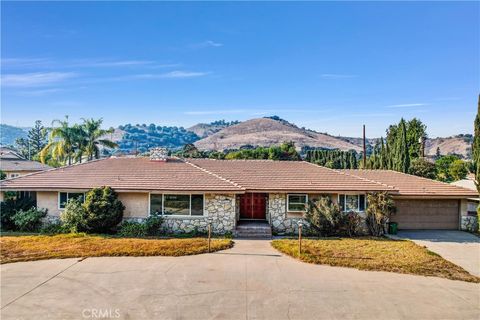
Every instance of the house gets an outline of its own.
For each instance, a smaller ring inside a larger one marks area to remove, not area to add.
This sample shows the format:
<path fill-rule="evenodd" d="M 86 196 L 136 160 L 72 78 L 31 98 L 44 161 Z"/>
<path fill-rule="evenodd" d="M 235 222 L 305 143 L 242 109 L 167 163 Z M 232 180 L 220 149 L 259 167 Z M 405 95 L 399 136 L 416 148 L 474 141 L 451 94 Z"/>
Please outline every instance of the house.
<path fill-rule="evenodd" d="M 35 161 L 31 161 L 24 158 L 13 150 L 5 147 L 0 147 L 0 168 L 6 175 L 7 179 L 16 177 L 24 175 L 35 172 L 51 169 L 51 167 L 47 165 Z"/>
<path fill-rule="evenodd" d="M 301 161 L 185 159 L 167 158 L 164 153 L 154 151 L 151 157 L 109 158 L 35 173 L 0 182 L 1 191 L 27 191 L 36 192 L 37 207 L 46 208 L 51 219 L 58 218 L 69 198 L 76 197 L 83 198 L 85 192 L 94 187 L 109 186 L 116 190 L 125 207 L 124 218 L 130 220 L 143 220 L 152 212 L 162 213 L 165 217 L 164 227 L 173 232 L 204 231 L 210 222 L 215 233 L 234 232 L 240 220 L 266 221 L 276 233 L 292 233 L 297 231 L 298 223 L 303 217 L 307 202 L 322 195 L 329 195 L 345 211 L 364 211 L 367 205 L 366 194 L 370 192 L 387 191 L 394 197 L 397 207 L 397 213 L 391 220 L 399 222 L 399 228 L 410 229 L 465 229 L 477 217 L 469 216 L 464 205 L 467 199 L 476 196 L 476 192 L 444 183 L 390 171 L 350 170 L 334 170 Z"/>

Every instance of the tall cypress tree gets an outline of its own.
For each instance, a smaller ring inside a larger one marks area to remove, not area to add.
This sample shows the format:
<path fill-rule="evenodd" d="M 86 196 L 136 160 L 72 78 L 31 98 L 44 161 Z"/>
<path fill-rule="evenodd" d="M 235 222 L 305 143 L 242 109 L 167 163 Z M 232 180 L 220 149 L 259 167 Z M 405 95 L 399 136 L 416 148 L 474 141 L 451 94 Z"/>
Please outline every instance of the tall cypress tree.
<path fill-rule="evenodd" d="M 399 124 L 399 129 L 396 141 L 395 168 L 396 171 L 407 173 L 410 165 L 410 161 L 408 145 L 407 140 L 407 133 L 405 120 L 402 118 Z"/>
<path fill-rule="evenodd" d="M 477 112 L 474 123 L 474 138 L 472 147 L 473 155 L 473 159 L 475 167 L 475 173 L 477 190 L 480 195 L 480 94 L 479 96 L 477 110 Z M 479 209 L 480 211 L 480 206 Z"/>

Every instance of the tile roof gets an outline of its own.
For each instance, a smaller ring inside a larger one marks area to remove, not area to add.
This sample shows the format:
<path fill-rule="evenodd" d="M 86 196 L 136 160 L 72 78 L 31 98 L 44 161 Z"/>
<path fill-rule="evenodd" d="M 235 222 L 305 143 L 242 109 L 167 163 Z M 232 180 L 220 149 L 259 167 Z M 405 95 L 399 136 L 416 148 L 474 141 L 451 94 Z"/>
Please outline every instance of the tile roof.
<path fill-rule="evenodd" d="M 51 167 L 47 165 L 43 164 L 39 162 L 22 159 L 12 159 L 8 158 L 6 159 L 2 157 L 0 160 L 0 169 L 4 171 L 41 171 L 51 169 Z"/>
<path fill-rule="evenodd" d="M 245 160 L 225 160 L 203 159 L 187 159 L 187 161 L 195 165 L 218 175 L 238 184 L 248 190 L 263 191 L 316 191 L 320 192 L 335 191 L 373 191 L 390 190 L 394 191 L 392 188 L 377 182 L 370 181 L 306 162 L 300 161 Z"/>
<path fill-rule="evenodd" d="M 139 190 L 188 191 L 214 191 L 243 192 L 242 188 L 233 183 L 212 174 L 199 169 L 192 165 L 177 159 L 166 162 L 158 161 L 152 161 L 147 158 L 109 158 L 48 170 L 2 181 L 0 187 L 7 190 L 51 190 L 74 189 L 88 189 L 101 186 L 110 186 L 117 190 Z"/>
<path fill-rule="evenodd" d="M 379 181 L 395 188 L 398 192 L 399 196 L 463 196 L 479 196 L 476 191 L 464 188 L 446 183 L 429 179 L 411 175 L 389 170 L 339 170 L 351 175 L 367 179 L 373 181 Z"/>
<path fill-rule="evenodd" d="M 474 191 L 431 180 L 392 171 L 378 170 L 333 170 L 306 162 L 294 161 L 189 159 L 184 160 L 171 158 L 166 162 L 152 161 L 148 158 L 112 158 L 105 159 L 29 174 L 24 176 L 0 181 L 0 187 L 4 190 L 55 190 L 86 189 L 107 185 L 119 191 L 170 191 L 237 192 L 242 193 L 246 191 L 269 192 L 331 192 L 354 191 L 389 191 L 396 195 L 417 196 L 454 196 L 465 197 L 477 196 Z"/>

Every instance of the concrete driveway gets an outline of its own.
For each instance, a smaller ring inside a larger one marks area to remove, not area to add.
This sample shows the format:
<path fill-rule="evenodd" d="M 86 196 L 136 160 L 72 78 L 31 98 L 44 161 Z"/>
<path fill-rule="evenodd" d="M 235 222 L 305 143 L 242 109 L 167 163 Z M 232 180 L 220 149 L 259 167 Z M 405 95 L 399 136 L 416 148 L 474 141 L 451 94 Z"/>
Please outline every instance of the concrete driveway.
<path fill-rule="evenodd" d="M 117 257 L 53 260 L 7 264 L 1 266 L 1 319 L 97 319 L 101 317 L 116 319 L 478 319 L 480 314 L 480 285 L 431 277 L 414 276 L 383 272 L 370 272 L 351 269 L 308 264 L 280 254 L 271 247 L 269 241 L 259 240 L 237 240 L 235 248 L 218 253 L 181 257 Z"/>
<path fill-rule="evenodd" d="M 480 277 L 480 238 L 467 232 L 457 231 L 433 230 L 417 230 L 415 231 L 399 231 L 397 236 L 401 238 L 412 240 L 419 245 L 427 247 L 430 250 L 440 255 L 444 258 L 460 266 L 472 274 Z"/>

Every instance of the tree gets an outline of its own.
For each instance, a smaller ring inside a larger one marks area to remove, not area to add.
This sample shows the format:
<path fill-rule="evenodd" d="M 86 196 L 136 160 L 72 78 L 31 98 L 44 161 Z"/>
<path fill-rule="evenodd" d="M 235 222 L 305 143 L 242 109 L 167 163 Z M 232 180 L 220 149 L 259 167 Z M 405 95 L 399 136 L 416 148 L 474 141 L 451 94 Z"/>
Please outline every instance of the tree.
<path fill-rule="evenodd" d="M 421 141 L 427 137 L 426 130 L 426 125 L 422 123 L 419 119 L 415 118 L 409 120 L 406 125 L 407 129 L 407 142 L 409 153 L 410 159 L 418 158 L 422 156 L 421 152 L 422 150 L 422 145 Z"/>
<path fill-rule="evenodd" d="M 83 206 L 86 212 L 85 227 L 87 231 L 96 233 L 96 232 L 100 233 L 111 232 L 122 220 L 125 207 L 119 199 L 117 194 L 111 187 L 103 187 L 99 188 L 94 188 L 87 193 Z"/>
<path fill-rule="evenodd" d="M 84 152 L 88 160 L 96 159 L 100 158 L 100 146 L 110 148 L 114 148 L 119 146 L 117 144 L 108 139 L 104 138 L 105 135 L 110 134 L 114 132 L 113 127 L 107 130 L 101 129 L 101 125 L 104 119 L 93 120 L 95 119 L 82 119 L 83 121 L 81 128 L 84 132 L 85 140 L 85 150 Z"/>
<path fill-rule="evenodd" d="M 394 169 L 397 171 L 407 173 L 410 165 L 409 148 L 408 150 L 407 134 L 406 123 L 404 119 L 402 118 L 399 124 L 398 129 L 398 133 L 397 138 L 395 142 L 395 158 Z"/>
<path fill-rule="evenodd" d="M 472 147 L 472 155 L 475 174 L 476 185 L 478 193 L 480 194 L 480 94 L 478 100 L 477 113 L 474 122 L 474 135 Z M 480 214 L 480 205 L 479 207 L 479 216 Z M 480 225 L 480 218 L 479 223 Z"/>
<path fill-rule="evenodd" d="M 421 158 L 417 158 L 417 159 L 412 160 L 409 170 L 410 174 L 430 179 L 436 179 L 436 169 L 435 164 L 426 160 Z"/>
<path fill-rule="evenodd" d="M 6 173 L 2 170 L 0 170 L 0 180 L 2 180 L 6 179 Z"/>
<path fill-rule="evenodd" d="M 466 178 L 468 171 L 467 164 L 463 161 L 459 159 L 452 162 L 449 168 L 449 173 L 452 180 L 455 181 L 461 180 Z"/>
<path fill-rule="evenodd" d="M 46 139 L 47 131 L 40 120 L 36 120 L 34 127 L 29 130 L 26 138 L 19 138 L 15 140 L 16 147 L 19 152 L 24 158 L 29 159 L 34 159 L 46 145 Z"/>
<path fill-rule="evenodd" d="M 64 120 L 55 120 L 51 122 L 53 127 L 57 122 L 60 126 L 52 128 L 50 133 L 49 140 L 48 144 L 41 150 L 40 155 L 40 159 L 42 163 L 45 163 L 48 154 L 51 153 L 52 158 L 58 161 L 71 165 L 74 156 L 75 150 L 75 146 L 77 143 L 79 136 L 79 132 L 78 128 L 69 126 L 68 117 L 67 115 Z"/>
<path fill-rule="evenodd" d="M 437 179 L 441 181 L 448 182 L 452 181 L 453 178 L 452 178 L 450 170 L 450 166 L 457 160 L 460 158 L 454 155 L 445 155 L 447 156 L 442 156 L 435 161 L 435 163 L 437 174 Z"/>
<path fill-rule="evenodd" d="M 366 221 L 368 228 L 370 232 L 373 236 L 382 236 L 385 232 L 386 224 L 389 220 L 391 215 L 395 212 L 395 207 L 391 195 L 388 194 L 388 192 L 376 192 L 374 193 L 367 194 L 367 201 L 368 205 L 366 211 Z"/>
<path fill-rule="evenodd" d="M 28 138 L 30 142 L 30 146 L 32 154 L 35 155 L 39 153 L 45 146 L 46 145 L 47 131 L 40 120 L 36 120 L 33 128 L 29 130 L 28 134 Z"/>

